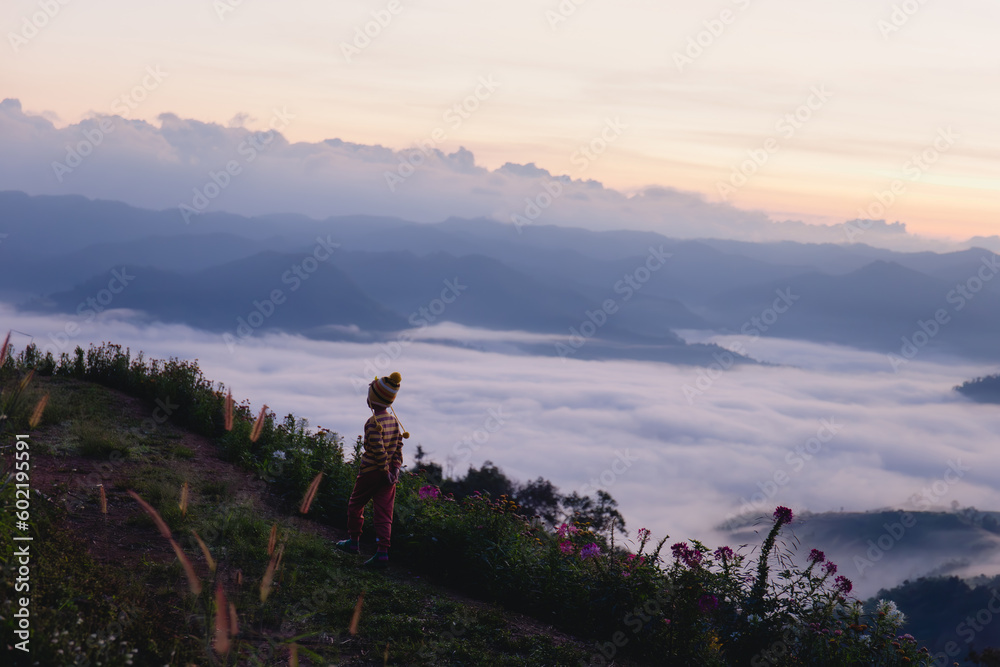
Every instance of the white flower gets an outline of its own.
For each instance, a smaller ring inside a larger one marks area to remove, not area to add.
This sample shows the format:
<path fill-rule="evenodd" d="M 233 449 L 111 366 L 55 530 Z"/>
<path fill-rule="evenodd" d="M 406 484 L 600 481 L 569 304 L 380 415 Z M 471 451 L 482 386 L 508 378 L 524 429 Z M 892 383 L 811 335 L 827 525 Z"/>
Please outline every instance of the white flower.
<path fill-rule="evenodd" d="M 898 608 L 895 602 L 888 600 L 879 599 L 876 605 L 876 611 L 880 614 L 884 614 L 887 621 L 898 627 L 902 625 L 905 620 L 905 616 Z"/>

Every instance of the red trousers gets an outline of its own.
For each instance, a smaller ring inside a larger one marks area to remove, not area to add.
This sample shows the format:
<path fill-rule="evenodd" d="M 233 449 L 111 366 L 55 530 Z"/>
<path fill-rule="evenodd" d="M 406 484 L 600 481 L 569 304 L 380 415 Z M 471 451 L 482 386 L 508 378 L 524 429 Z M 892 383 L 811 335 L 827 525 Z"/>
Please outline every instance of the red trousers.
<path fill-rule="evenodd" d="M 374 525 L 379 549 L 388 549 L 390 544 L 392 520 L 396 487 L 387 480 L 385 471 L 377 470 L 358 474 L 348 505 L 348 532 L 355 541 L 361 536 L 364 520 L 364 508 L 370 500 L 374 500 Z"/>

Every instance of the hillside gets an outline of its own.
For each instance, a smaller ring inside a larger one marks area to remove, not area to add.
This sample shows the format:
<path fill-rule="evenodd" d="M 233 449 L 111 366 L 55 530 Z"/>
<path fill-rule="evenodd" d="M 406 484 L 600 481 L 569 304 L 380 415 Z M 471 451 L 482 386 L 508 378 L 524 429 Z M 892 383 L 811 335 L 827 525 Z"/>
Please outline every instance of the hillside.
<path fill-rule="evenodd" d="M 34 390 L 50 396 L 43 423 L 31 433 L 32 533 L 34 537 L 32 658 L 48 665 L 66 664 L 76 654 L 118 665 L 134 650 L 133 664 L 287 664 L 293 645 L 302 664 L 372 665 L 393 664 L 488 664 L 509 665 L 572 664 L 589 654 L 584 643 L 537 621 L 425 581 L 400 562 L 379 574 L 360 569 L 357 559 L 334 550 L 331 542 L 347 537 L 345 532 L 297 513 L 298 498 L 280 494 L 262 477 L 221 459 L 219 448 L 209 439 L 166 421 L 156 425 L 149 404 L 119 391 L 69 378 L 34 378 Z M 158 509 L 211 595 L 211 580 L 222 585 L 239 618 L 239 630 L 229 660 L 216 663 L 208 647 L 216 630 L 206 619 L 204 595 L 194 600 L 174 551 L 128 491 L 132 489 Z M 259 584 L 268 563 L 268 538 L 274 525 L 285 555 L 266 605 L 259 601 Z M 197 531 L 218 563 L 214 577 L 191 531 Z M 364 596 L 356 635 L 349 632 L 352 615 L 363 592 Z M 178 503 L 185 482 L 190 490 L 186 514 Z M 98 483 L 106 490 L 107 514 L 101 512 Z M 80 651 L 92 632 L 101 646 Z M 8 647 L 4 659 L 27 665 Z M 4 644 L 15 643 L 5 622 Z M 374 551 L 374 546 L 363 540 L 363 551 Z"/>

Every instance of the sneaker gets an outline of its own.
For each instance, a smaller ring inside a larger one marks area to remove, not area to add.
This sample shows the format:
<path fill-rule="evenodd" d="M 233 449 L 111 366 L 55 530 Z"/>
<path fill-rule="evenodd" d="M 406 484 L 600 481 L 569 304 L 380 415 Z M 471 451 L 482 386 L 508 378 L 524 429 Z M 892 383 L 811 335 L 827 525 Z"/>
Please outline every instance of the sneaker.
<path fill-rule="evenodd" d="M 359 543 L 347 538 L 346 540 L 342 540 L 335 543 L 335 548 L 353 555 L 359 555 Z"/>
<path fill-rule="evenodd" d="M 378 552 L 376 554 L 364 562 L 363 566 L 368 568 L 383 569 L 387 567 L 389 562 L 388 557 L 379 557 Z"/>

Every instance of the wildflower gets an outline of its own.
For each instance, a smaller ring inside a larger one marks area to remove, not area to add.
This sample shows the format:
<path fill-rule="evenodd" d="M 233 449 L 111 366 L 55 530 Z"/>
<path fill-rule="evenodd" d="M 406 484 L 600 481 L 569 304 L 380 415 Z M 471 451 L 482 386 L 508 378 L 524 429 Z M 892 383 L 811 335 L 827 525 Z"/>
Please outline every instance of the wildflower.
<path fill-rule="evenodd" d="M 631 574 L 627 571 L 622 571 L 622 576 L 625 577 L 629 577 L 630 575 Z"/>
<path fill-rule="evenodd" d="M 559 544 L 560 551 L 564 554 L 569 554 L 574 551 L 574 547 L 572 542 L 568 541 L 564 541 Z"/>
<path fill-rule="evenodd" d="M 712 595 L 703 595 L 698 602 L 699 612 L 704 613 L 718 608 L 718 599 Z"/>
<path fill-rule="evenodd" d="M 696 549 L 691 549 L 685 541 L 673 544 L 671 548 L 674 558 L 682 562 L 689 567 L 693 568 L 700 564 L 702 557 L 702 552 Z"/>
<path fill-rule="evenodd" d="M 648 539 L 650 535 L 650 531 L 645 528 L 640 528 L 637 533 L 638 540 L 644 541 Z"/>
<path fill-rule="evenodd" d="M 813 548 L 809 555 L 809 561 L 813 564 L 819 564 L 825 561 L 825 553 L 817 549 Z"/>
<path fill-rule="evenodd" d="M 439 489 L 435 486 L 431 485 L 425 485 L 419 489 L 418 496 L 422 499 L 434 499 L 440 497 L 441 493 Z"/>
<path fill-rule="evenodd" d="M 601 553 L 600 547 L 596 543 L 591 543 L 582 548 L 580 552 L 580 559 L 587 559 L 593 557 L 599 556 Z"/>
<path fill-rule="evenodd" d="M 791 509 L 783 506 L 778 506 L 773 513 L 773 518 L 779 525 L 791 523 L 793 519 L 793 513 Z"/>
<path fill-rule="evenodd" d="M 877 601 L 876 609 L 880 616 L 884 616 L 889 622 L 898 627 L 902 625 L 905 621 L 905 616 L 898 608 L 895 602 L 881 599 Z"/>
<path fill-rule="evenodd" d="M 852 582 L 846 577 L 842 575 L 836 577 L 835 582 L 835 587 L 838 592 L 845 594 L 849 593 L 852 590 L 853 586 Z"/>
<path fill-rule="evenodd" d="M 579 529 L 575 525 L 563 523 L 559 527 L 556 532 L 559 537 L 564 538 L 570 535 L 578 533 Z"/>
<path fill-rule="evenodd" d="M 715 558 L 724 562 L 728 562 L 734 557 L 734 553 L 731 548 L 727 546 L 723 546 L 716 549 L 714 553 Z"/>
<path fill-rule="evenodd" d="M 836 564 L 831 561 L 827 561 L 824 567 L 826 568 L 827 575 L 832 575 L 836 573 L 838 568 Z"/>

